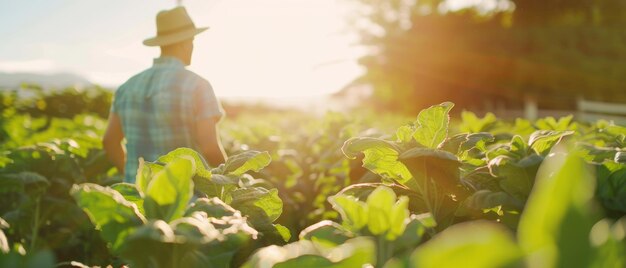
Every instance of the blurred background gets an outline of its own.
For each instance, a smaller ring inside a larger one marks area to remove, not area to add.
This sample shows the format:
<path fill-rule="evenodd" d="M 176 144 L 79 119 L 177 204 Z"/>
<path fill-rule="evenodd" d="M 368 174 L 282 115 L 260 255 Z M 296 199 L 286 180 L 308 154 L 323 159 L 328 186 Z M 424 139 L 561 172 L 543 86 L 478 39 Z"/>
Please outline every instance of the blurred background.
<path fill-rule="evenodd" d="M 297 241 L 304 229 L 329 227 L 322 240 L 352 252 L 331 250 L 328 256 L 374 255 L 374 244 L 364 253 L 346 242 L 349 236 L 375 236 L 377 268 L 387 259 L 392 266 L 427 260 L 459 262 L 451 264 L 416 264 L 421 267 L 502 267 L 509 258 L 532 265 L 545 263 L 546 267 L 625 267 L 626 159 L 626 0 L 151 0 L 0 0 L 0 194 L 0 267 L 16 267 L 3 261 L 8 251 L 13 261 L 28 259 L 48 262 L 48 267 L 91 265 L 121 267 L 127 257 L 111 250 L 79 203 L 112 205 L 108 202 L 80 201 L 68 193 L 76 184 L 90 183 L 112 187 L 125 178 L 106 157 L 102 140 L 115 90 L 131 76 L 151 66 L 160 49 L 141 45 L 143 40 L 156 35 L 155 14 L 183 4 L 197 25 L 212 27 L 194 39 L 194 54 L 189 69 L 209 80 L 228 115 L 219 125 L 221 143 L 232 162 L 244 163 L 240 154 L 262 169 L 246 175 L 221 174 L 234 167 L 229 164 L 213 169 L 222 177 L 198 185 L 198 189 L 222 189 L 220 196 L 230 205 L 247 206 L 253 213 L 241 213 L 257 224 L 260 240 L 234 243 L 199 237 L 193 231 L 182 231 L 184 246 L 216 245 L 220 250 L 207 249 L 206 254 L 182 255 L 170 241 L 179 241 L 160 231 L 154 220 L 140 227 L 115 215 L 116 243 L 136 252 L 132 256 L 168 266 L 170 262 L 153 261 L 169 255 L 189 260 L 229 256 L 228 249 L 238 251 L 232 266 L 245 262 L 255 249 Z M 335 229 L 344 213 L 327 199 L 341 192 L 363 201 L 381 183 L 393 186 L 395 194 L 362 204 L 347 202 L 359 220 L 373 221 L 342 235 Z M 246 202 L 236 201 L 228 189 L 265 191 Z M 500 223 L 479 228 L 455 225 L 477 219 Z M 131 186 L 126 199 L 144 203 L 142 194 Z M 156 241 L 172 252 L 145 246 L 143 241 Z M 565 143 L 576 143 L 576 151 L 566 158 Z M 287 254 L 308 252 L 294 246 L 280 249 Z M 563 163 L 544 168 L 544 160 Z M 186 189 L 177 189 L 179 203 Z M 408 200 L 395 202 L 397 196 L 408 196 Z M 259 212 L 257 204 L 272 207 Z"/>
<path fill-rule="evenodd" d="M 277 0 L 251 1 L 235 0 L 83 1 L 73 0 L 51 1 L 16 1 L 0 0 L 0 35 L 5 37 L 0 44 L 0 88 L 40 87 L 44 92 L 73 88 L 76 92 L 98 85 L 109 93 L 131 76 L 150 66 L 153 58 L 158 56 L 158 48 L 143 47 L 141 41 L 155 34 L 155 13 L 182 3 L 198 26 L 211 26 L 209 31 L 197 37 L 191 69 L 209 80 L 232 116 L 243 108 L 266 109 L 299 108 L 308 111 L 345 110 L 357 107 L 413 115 L 425 107 L 445 101 L 452 101 L 460 108 L 479 112 L 494 112 L 501 117 L 525 116 L 531 119 L 547 115 L 560 116 L 580 110 L 582 101 L 599 101 L 602 105 L 626 102 L 626 2 L 619 0 L 328 0 Z M 608 110 L 608 114 L 622 114 L 623 107 L 618 106 Z"/>

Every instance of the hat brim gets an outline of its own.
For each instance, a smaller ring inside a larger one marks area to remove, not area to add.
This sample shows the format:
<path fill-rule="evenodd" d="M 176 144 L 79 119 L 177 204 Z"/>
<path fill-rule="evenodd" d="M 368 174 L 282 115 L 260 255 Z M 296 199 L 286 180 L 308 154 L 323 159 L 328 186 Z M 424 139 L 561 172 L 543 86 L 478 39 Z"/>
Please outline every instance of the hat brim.
<path fill-rule="evenodd" d="M 163 46 L 172 44 L 183 41 L 203 32 L 210 27 L 202 27 L 200 28 L 196 28 L 187 30 L 172 34 L 162 36 L 158 36 L 147 39 L 142 42 L 146 46 Z"/>

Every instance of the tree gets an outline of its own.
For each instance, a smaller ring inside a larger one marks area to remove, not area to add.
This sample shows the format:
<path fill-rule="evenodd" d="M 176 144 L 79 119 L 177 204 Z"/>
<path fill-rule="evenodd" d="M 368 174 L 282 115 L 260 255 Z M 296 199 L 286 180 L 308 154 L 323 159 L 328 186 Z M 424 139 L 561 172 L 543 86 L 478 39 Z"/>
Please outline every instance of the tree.
<path fill-rule="evenodd" d="M 566 0 L 552 0 L 548 1 L 526 0 L 507 1 L 503 0 L 483 1 L 473 6 L 455 10 L 447 1 L 359 0 L 363 15 L 354 21 L 354 25 L 363 25 L 359 30 L 362 44 L 371 48 L 372 53 L 359 60 L 368 70 L 357 82 L 372 85 L 375 91 L 372 99 L 379 107 L 413 113 L 434 103 L 450 100 L 465 108 L 483 108 L 486 102 L 497 102 L 508 107 L 520 107 L 525 97 L 537 98 L 541 107 L 566 109 L 574 107 L 577 96 L 603 100 L 626 101 L 626 95 L 622 87 L 626 82 L 626 19 L 622 1 Z"/>

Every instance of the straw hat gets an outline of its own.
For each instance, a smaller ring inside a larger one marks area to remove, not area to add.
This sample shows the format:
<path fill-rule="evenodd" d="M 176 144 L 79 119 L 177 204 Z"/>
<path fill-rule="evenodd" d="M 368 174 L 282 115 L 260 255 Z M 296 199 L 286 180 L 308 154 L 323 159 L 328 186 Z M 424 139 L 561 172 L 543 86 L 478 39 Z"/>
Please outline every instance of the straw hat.
<path fill-rule="evenodd" d="M 208 29 L 208 27 L 204 27 L 196 28 L 196 27 L 184 7 L 177 7 L 173 9 L 161 11 L 157 14 L 156 20 L 157 28 L 157 36 L 144 40 L 143 44 L 147 46 L 163 46 L 176 43 L 190 38 Z"/>

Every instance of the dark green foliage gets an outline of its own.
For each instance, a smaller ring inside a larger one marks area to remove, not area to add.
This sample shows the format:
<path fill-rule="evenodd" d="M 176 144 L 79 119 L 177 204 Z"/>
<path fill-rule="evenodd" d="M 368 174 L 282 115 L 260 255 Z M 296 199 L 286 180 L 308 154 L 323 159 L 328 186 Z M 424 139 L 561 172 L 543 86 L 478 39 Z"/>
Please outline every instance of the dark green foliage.
<path fill-rule="evenodd" d="M 8 160 L 0 171 L 0 214 L 12 227 L 7 233 L 9 240 L 22 242 L 26 252 L 35 254 L 42 250 L 48 249 L 54 251 L 45 253 L 54 255 L 57 261 L 78 261 L 86 263 L 102 265 L 109 263 L 111 258 L 104 243 L 90 225 L 88 217 L 76 205 L 68 193 L 73 184 L 89 181 L 101 183 L 106 183 L 102 174 L 110 168 L 110 164 L 99 156 L 100 151 L 90 147 L 90 143 L 80 143 L 70 139 L 65 139 L 18 148 L 7 152 L 6 156 Z"/>
<path fill-rule="evenodd" d="M 593 1 L 552 1 L 522 0 L 474 1 L 475 5 L 459 10 L 448 9 L 445 1 L 356 0 L 357 6 L 363 7 L 354 20 L 363 45 L 371 49 L 369 54 L 361 58 L 360 63 L 368 71 L 353 83 L 371 85 L 375 91 L 367 102 L 385 111 L 393 110 L 407 114 L 414 114 L 433 103 L 452 101 L 463 108 L 490 110 L 495 102 L 510 108 L 521 108 L 525 98 L 535 99 L 543 109 L 575 109 L 576 97 L 614 102 L 626 102 L 626 95 L 621 87 L 626 81 L 625 3 L 619 0 Z"/>
<path fill-rule="evenodd" d="M 226 267 L 241 261 L 233 258 L 245 249 L 249 239 L 257 239 L 258 232 L 248 225 L 248 220 L 238 211 L 217 199 L 198 199 L 189 205 L 192 201 L 194 190 L 194 179 L 211 180 L 211 172 L 201 172 L 207 170 L 197 153 L 189 149 L 181 148 L 161 157 L 158 163 L 141 162 L 137 185 L 121 184 L 105 187 L 93 184 L 74 185 L 71 192 L 78 205 L 86 212 L 113 253 L 135 267 Z M 234 193 L 240 189 L 236 189 L 227 195 L 234 201 L 251 203 L 247 208 L 256 208 L 265 214 L 246 214 L 252 223 L 259 218 L 273 216 L 268 220 L 270 227 L 273 219 L 280 215 L 280 208 L 263 199 L 264 194 L 241 197 Z M 234 157 L 234 159 L 244 159 L 236 163 L 226 162 L 243 173 L 253 168 L 262 168 L 254 161 L 254 157 Z"/>
<path fill-rule="evenodd" d="M 258 124 L 227 125 L 226 144 L 231 152 L 227 163 L 210 168 L 198 153 L 188 148 L 179 148 L 151 162 L 141 161 L 136 184 L 120 183 L 101 151 L 97 137 L 57 140 L 19 147 L 6 143 L 0 161 L 0 212 L 7 223 L 0 222 L 0 266 L 58 266 L 103 265 L 142 267 L 267 267 L 348 267 L 374 265 L 378 267 L 439 266 L 515 267 L 524 266 L 572 267 L 579 265 L 598 267 L 624 266 L 624 155 L 626 128 L 603 121 L 587 124 L 572 121 L 571 116 L 558 119 L 547 117 L 532 122 L 522 119 L 510 122 L 500 120 L 489 114 L 481 118 L 470 112 L 462 112 L 462 123 L 449 118 L 453 104 L 446 102 L 420 112 L 414 121 L 374 119 L 357 123 L 335 113 L 302 128 L 302 117 L 280 126 L 267 126 L 255 119 Z M 51 133 L 62 135 L 71 133 L 50 128 Z M 23 141 L 39 141 L 46 136 L 34 136 Z M 366 129 L 371 127 L 387 129 L 381 132 Z M 266 148 L 268 152 L 255 151 L 250 148 Z M 54 121 L 74 124 L 86 118 L 75 121 Z M 14 123 L 27 117 L 13 118 Z"/>

